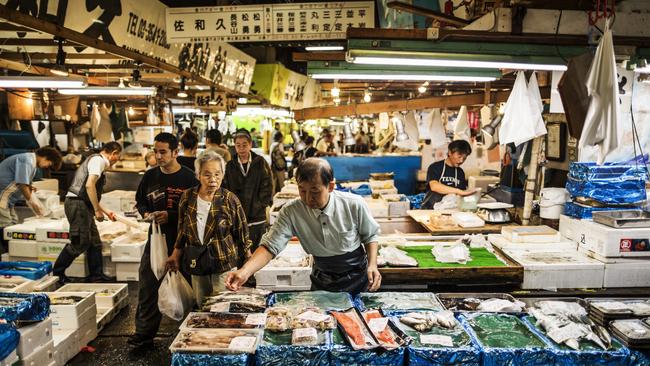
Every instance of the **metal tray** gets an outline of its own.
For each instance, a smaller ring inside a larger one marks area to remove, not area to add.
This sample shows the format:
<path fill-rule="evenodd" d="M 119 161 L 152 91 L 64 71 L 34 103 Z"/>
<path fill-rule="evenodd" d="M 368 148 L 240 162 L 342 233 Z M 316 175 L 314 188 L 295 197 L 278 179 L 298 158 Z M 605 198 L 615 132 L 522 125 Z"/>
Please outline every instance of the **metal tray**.
<path fill-rule="evenodd" d="M 650 212 L 643 210 L 621 210 L 619 211 L 597 211 L 593 213 L 593 221 L 612 227 L 617 228 L 650 228 Z"/>
<path fill-rule="evenodd" d="M 502 293 L 437 293 L 436 295 L 438 299 L 442 304 L 445 310 L 449 310 L 458 313 L 477 312 L 488 313 L 487 311 L 475 310 L 454 310 L 446 307 L 446 303 L 447 305 L 446 299 L 452 299 L 475 298 L 481 300 L 486 300 L 492 298 L 507 300 L 513 302 L 517 300 L 512 296 L 508 294 Z M 519 314 L 523 312 L 527 312 L 525 307 L 521 312 L 499 312 L 505 314 Z"/>
<path fill-rule="evenodd" d="M 572 302 L 576 302 L 585 309 L 588 313 L 590 308 L 589 303 L 585 300 L 580 298 L 574 297 L 534 297 L 532 298 L 517 298 L 517 300 L 525 303 L 527 308 L 535 307 L 535 303 L 542 301 L 553 301 Z"/>

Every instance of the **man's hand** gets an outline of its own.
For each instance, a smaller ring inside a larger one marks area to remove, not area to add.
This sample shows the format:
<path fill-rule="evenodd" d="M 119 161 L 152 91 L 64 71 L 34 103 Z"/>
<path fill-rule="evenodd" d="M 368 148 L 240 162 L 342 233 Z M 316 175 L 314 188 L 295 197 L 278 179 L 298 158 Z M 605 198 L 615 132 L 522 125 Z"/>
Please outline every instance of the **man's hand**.
<path fill-rule="evenodd" d="M 180 266 L 181 249 L 175 248 L 173 252 L 166 261 L 165 266 L 166 269 L 174 272 L 179 270 Z"/>
<path fill-rule="evenodd" d="M 112 221 L 115 222 L 117 219 L 116 214 L 114 212 L 110 211 L 106 212 L 105 212 L 107 217 Z"/>
<path fill-rule="evenodd" d="M 232 291 L 238 291 L 242 286 L 242 285 L 246 283 L 250 276 L 245 273 L 242 269 L 238 269 L 240 270 L 234 271 L 229 273 L 226 278 L 225 283 L 226 288 Z"/>
<path fill-rule="evenodd" d="M 475 189 L 469 189 L 467 190 L 461 190 L 459 193 L 460 196 L 469 196 L 475 193 L 476 193 L 477 190 Z"/>
<path fill-rule="evenodd" d="M 369 287 L 368 285 L 368 291 L 373 292 L 378 290 L 381 284 L 381 274 L 380 274 L 376 265 L 369 265 L 367 269 Z"/>
<path fill-rule="evenodd" d="M 32 192 L 36 192 L 38 189 L 35 187 L 30 185 L 29 187 L 31 191 Z"/>
<path fill-rule="evenodd" d="M 153 215 L 153 219 L 156 223 L 161 224 L 167 224 L 168 222 L 169 216 L 167 211 L 156 211 L 150 214 Z"/>
<path fill-rule="evenodd" d="M 100 208 L 99 210 L 95 210 L 95 218 L 96 220 L 101 222 L 104 221 L 104 213 Z"/>

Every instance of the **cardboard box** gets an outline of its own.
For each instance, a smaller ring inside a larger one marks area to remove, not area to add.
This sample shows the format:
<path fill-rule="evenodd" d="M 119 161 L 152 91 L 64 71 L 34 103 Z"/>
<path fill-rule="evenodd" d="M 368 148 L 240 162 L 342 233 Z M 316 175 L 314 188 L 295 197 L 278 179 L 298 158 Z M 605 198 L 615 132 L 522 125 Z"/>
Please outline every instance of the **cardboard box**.
<path fill-rule="evenodd" d="M 52 322 L 50 318 L 43 320 L 43 321 L 19 327 L 18 330 L 20 334 L 20 338 L 18 346 L 16 350 L 19 357 L 23 359 L 29 356 L 35 349 L 52 341 Z"/>
<path fill-rule="evenodd" d="M 139 269 L 140 263 L 134 263 L 116 262 L 116 277 L 117 281 L 139 281 Z"/>
<path fill-rule="evenodd" d="M 650 257 L 650 228 L 623 228 L 619 229 L 610 227 L 591 221 L 587 221 L 583 220 L 577 227 L 577 241 L 581 247 L 603 257 Z"/>

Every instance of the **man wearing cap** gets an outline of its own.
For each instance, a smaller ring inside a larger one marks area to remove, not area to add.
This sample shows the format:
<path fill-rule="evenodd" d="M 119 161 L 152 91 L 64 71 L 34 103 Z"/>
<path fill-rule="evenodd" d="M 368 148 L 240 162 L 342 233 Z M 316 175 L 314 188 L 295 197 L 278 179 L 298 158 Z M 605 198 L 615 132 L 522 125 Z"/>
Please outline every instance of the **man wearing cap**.
<path fill-rule="evenodd" d="M 272 174 L 269 165 L 263 157 L 252 152 L 252 137 L 246 129 L 240 129 L 233 136 L 236 151 L 236 155 L 227 163 L 222 187 L 234 193 L 239 199 L 244 209 L 248 223 L 250 238 L 253 244 L 252 251 L 258 246 L 262 236 L 266 230 L 266 209 L 272 205 L 273 185 Z"/>

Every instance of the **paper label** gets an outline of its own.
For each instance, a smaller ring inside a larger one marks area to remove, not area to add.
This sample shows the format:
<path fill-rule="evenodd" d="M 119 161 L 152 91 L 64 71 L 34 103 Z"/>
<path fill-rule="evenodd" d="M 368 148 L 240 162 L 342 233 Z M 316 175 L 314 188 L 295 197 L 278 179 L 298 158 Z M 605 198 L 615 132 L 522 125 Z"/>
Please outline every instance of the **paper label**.
<path fill-rule="evenodd" d="M 381 332 L 385 330 L 388 324 L 388 318 L 372 318 L 368 323 L 368 325 L 371 331 L 376 334 Z"/>
<path fill-rule="evenodd" d="M 555 328 L 548 332 L 547 333 L 548 337 L 555 341 L 557 344 L 562 343 L 569 339 L 578 339 L 584 336 L 585 334 L 582 328 L 574 323 L 559 328 Z"/>
<path fill-rule="evenodd" d="M 244 336 L 240 336 L 232 339 L 227 349 L 234 350 L 248 351 L 253 349 L 255 345 L 256 339 L 255 337 Z"/>
<path fill-rule="evenodd" d="M 246 325 L 256 325 L 254 326 L 260 325 L 264 325 L 266 322 L 267 315 L 264 313 L 257 313 L 253 314 L 249 314 L 246 319 L 245 322 Z"/>
<path fill-rule="evenodd" d="M 312 321 L 319 322 L 323 322 L 329 319 L 328 315 L 318 313 L 313 311 L 307 311 L 297 316 L 297 319 L 302 320 Z"/>
<path fill-rule="evenodd" d="M 426 334 L 428 335 L 422 334 L 424 335 L 420 335 L 420 343 L 423 344 L 435 344 L 444 346 L 449 347 L 453 347 L 453 340 L 450 336 L 434 334 Z"/>
<path fill-rule="evenodd" d="M 221 302 L 223 303 L 219 303 L 213 304 L 210 308 L 210 312 L 214 312 L 218 313 L 223 312 L 229 312 L 230 307 L 230 303 L 228 302 Z"/>
<path fill-rule="evenodd" d="M 293 330 L 292 338 L 303 338 L 316 339 L 317 337 L 317 332 L 315 328 L 298 328 Z"/>

